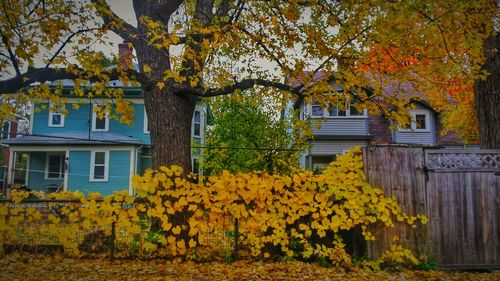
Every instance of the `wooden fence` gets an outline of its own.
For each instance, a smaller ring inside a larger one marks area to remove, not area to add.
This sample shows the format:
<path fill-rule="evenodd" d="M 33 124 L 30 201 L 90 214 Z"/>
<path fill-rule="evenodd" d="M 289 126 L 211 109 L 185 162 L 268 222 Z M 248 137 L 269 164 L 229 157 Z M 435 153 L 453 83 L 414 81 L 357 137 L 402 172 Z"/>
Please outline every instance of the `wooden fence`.
<path fill-rule="evenodd" d="M 500 150 L 443 149 L 419 147 L 373 146 L 364 149 L 364 161 L 367 178 L 372 185 L 382 188 L 386 194 L 397 197 L 404 211 L 410 214 L 420 213 L 428 215 L 429 223 L 414 229 L 398 223 L 393 230 L 376 231 L 377 240 L 368 244 L 368 254 L 373 257 L 378 257 L 392 242 L 398 242 L 413 250 L 419 256 L 423 255 L 437 262 L 442 268 L 500 268 Z"/>

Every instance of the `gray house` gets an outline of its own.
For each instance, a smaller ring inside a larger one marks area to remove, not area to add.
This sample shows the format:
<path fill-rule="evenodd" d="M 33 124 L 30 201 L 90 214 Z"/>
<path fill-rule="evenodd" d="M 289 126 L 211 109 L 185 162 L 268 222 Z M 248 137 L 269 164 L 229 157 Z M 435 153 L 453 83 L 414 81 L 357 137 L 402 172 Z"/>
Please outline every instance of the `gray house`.
<path fill-rule="evenodd" d="M 441 119 L 441 115 L 424 102 L 415 102 L 415 108 L 410 111 L 412 120 L 408 127 L 400 127 L 391 131 L 391 123 L 381 115 L 369 115 L 367 110 L 357 110 L 353 104 L 344 105 L 345 110 L 341 110 L 337 107 L 324 108 L 318 103 L 313 100 L 312 104 L 303 104 L 300 116 L 302 120 L 309 120 L 312 127 L 313 136 L 310 147 L 302 156 L 300 163 L 303 168 L 312 169 L 321 169 L 325 167 L 339 155 L 344 153 L 356 146 L 364 147 L 373 144 L 402 144 L 425 145 L 462 146 L 463 144 L 457 134 L 453 133 L 442 135 Z"/>
<path fill-rule="evenodd" d="M 338 154 L 342 154 L 356 146 L 365 146 L 369 144 L 371 139 L 369 128 L 369 118 L 366 110 L 359 111 L 351 104 L 346 104 L 343 111 L 338 107 L 323 108 L 317 102 L 313 101 L 313 104 L 304 104 L 301 116 L 304 120 L 309 120 L 312 127 L 313 138 L 309 149 L 305 152 L 301 161 L 301 165 L 306 168 L 312 169 L 323 168 L 327 166 L 331 161 L 335 160 Z"/>

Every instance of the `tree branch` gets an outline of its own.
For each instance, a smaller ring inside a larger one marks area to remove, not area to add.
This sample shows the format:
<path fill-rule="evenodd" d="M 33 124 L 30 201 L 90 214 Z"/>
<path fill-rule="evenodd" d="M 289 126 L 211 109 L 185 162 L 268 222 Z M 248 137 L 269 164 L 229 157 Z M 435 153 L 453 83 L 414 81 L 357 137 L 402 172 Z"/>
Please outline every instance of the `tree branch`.
<path fill-rule="evenodd" d="M 241 30 L 251 38 L 257 41 L 256 43 L 271 57 L 273 61 L 274 61 L 280 66 L 282 70 L 286 70 L 291 73 L 290 69 L 283 64 L 276 55 L 274 55 L 271 51 L 264 43 L 261 39 L 256 39 L 255 36 L 246 29 L 245 28 L 241 28 Z"/>
<path fill-rule="evenodd" d="M 286 84 L 279 82 L 270 81 L 263 79 L 258 78 L 254 79 L 245 79 L 241 81 L 235 83 L 231 85 L 220 88 L 204 89 L 195 88 L 178 85 L 174 86 L 174 92 L 177 94 L 189 94 L 201 97 L 210 97 L 226 95 L 232 94 L 236 91 L 241 91 L 249 89 L 255 86 L 271 87 L 273 88 L 290 92 L 298 96 L 302 96 L 301 91 L 302 85 L 294 87 L 294 86 Z"/>
<path fill-rule="evenodd" d="M 167 24 L 171 16 L 180 6 L 183 2 L 183 0 L 173 0 L 169 1 L 164 2 L 166 3 L 161 4 L 159 10 L 160 14 L 159 16 L 163 22 L 164 20 L 165 24 Z"/>
<path fill-rule="evenodd" d="M 236 10 L 230 17 L 230 18 L 229 22 L 233 23 L 233 24 L 237 22 L 245 5 L 245 1 L 243 0 L 238 0 L 238 2 L 236 5 Z"/>
<path fill-rule="evenodd" d="M 125 40 L 128 41 L 133 41 L 132 34 L 136 34 L 138 33 L 136 28 L 130 24 L 126 22 L 112 11 L 108 3 L 104 0 L 91 0 L 95 7 L 98 15 L 103 19 L 104 23 L 110 30 L 114 32 Z"/>
<path fill-rule="evenodd" d="M 230 6 L 229 5 L 229 0 L 223 0 L 219 7 L 215 13 L 216 18 L 217 17 L 220 17 L 227 14 L 229 11 Z"/>
<path fill-rule="evenodd" d="M 13 93 L 34 83 L 43 83 L 49 81 L 54 81 L 66 79 L 74 79 L 81 78 L 81 75 L 77 74 L 73 71 L 69 71 L 68 69 L 64 68 L 59 69 L 55 68 L 49 68 L 30 68 L 24 73 L 3 81 L 0 81 L 0 95 Z M 129 77 L 136 76 L 138 81 L 142 82 L 146 82 L 146 77 L 135 71 L 128 69 L 127 73 Z M 108 74 L 110 80 L 115 80 L 120 77 L 120 73 L 118 70 L 114 70 Z M 91 81 L 97 81 L 98 77 L 89 79 Z"/>
<path fill-rule="evenodd" d="M 1 31 L 0 30 L 0 35 L 2 39 L 3 44 L 4 43 L 9 55 L 9 58 L 12 63 L 12 65 L 17 75 L 21 75 L 20 69 L 19 68 L 18 61 L 15 55 L 10 47 L 7 39 Z"/>
<path fill-rule="evenodd" d="M 100 28 L 88 28 L 84 29 L 78 30 L 74 32 L 69 36 L 66 39 L 57 50 L 51 58 L 50 58 L 45 67 L 49 67 L 50 65 L 53 61 L 59 54 L 64 48 L 68 43 L 70 43 L 73 37 L 81 33 L 82 33 L 99 29 Z"/>

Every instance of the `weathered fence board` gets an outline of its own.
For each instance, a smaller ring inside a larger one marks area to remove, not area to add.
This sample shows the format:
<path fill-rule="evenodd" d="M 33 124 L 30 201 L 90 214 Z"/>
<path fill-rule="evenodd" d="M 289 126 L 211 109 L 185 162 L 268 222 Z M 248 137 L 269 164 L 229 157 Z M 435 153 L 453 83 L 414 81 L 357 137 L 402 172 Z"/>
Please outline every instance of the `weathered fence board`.
<path fill-rule="evenodd" d="M 382 188 L 385 194 L 389 196 L 395 196 L 399 201 L 403 211 L 410 214 L 421 213 L 425 213 L 426 209 L 425 182 L 425 178 L 423 153 L 419 152 L 418 149 L 408 149 L 400 147 L 384 147 L 384 151 L 376 147 L 369 147 L 365 149 L 364 158 L 364 162 L 368 181 L 374 186 Z M 370 255 L 377 257 L 381 254 L 393 243 L 399 243 L 413 250 L 417 255 L 424 254 L 428 251 L 427 241 L 429 241 L 427 226 L 420 226 L 414 229 L 401 223 L 396 223 L 394 228 L 383 231 L 372 229 L 376 237 L 376 241 L 368 243 L 368 251 Z M 384 244 L 379 242 L 384 240 Z"/>
<path fill-rule="evenodd" d="M 377 241 L 368 244 L 369 255 L 377 258 L 393 241 L 393 237 L 397 235 L 401 238 L 400 243 L 411 249 L 418 255 L 425 255 L 439 263 L 442 267 L 453 268 L 500 268 L 500 175 L 500 151 L 490 150 L 470 150 L 428 149 L 420 147 L 375 146 L 364 149 L 365 168 L 368 180 L 372 185 L 382 188 L 387 195 L 393 195 L 397 197 L 404 211 L 410 214 L 423 213 L 429 217 L 429 224 L 415 229 L 398 224 L 392 230 L 377 232 Z"/>

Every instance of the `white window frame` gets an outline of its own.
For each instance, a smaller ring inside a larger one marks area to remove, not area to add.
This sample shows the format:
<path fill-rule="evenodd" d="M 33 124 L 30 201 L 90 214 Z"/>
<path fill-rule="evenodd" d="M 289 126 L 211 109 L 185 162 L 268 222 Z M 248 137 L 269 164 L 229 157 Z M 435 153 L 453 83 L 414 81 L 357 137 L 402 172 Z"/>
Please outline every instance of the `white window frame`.
<path fill-rule="evenodd" d="M 96 126 L 96 120 L 98 117 L 97 112 L 93 109 L 98 106 L 97 104 L 93 104 L 92 125 L 92 131 L 98 131 L 105 132 L 109 131 L 109 118 L 108 114 L 105 114 L 104 119 L 105 117 L 105 128 L 103 129 L 97 129 Z"/>
<path fill-rule="evenodd" d="M 48 123 L 48 127 L 64 127 L 65 119 L 65 115 L 61 112 L 55 112 L 49 109 L 54 106 L 52 104 L 49 106 Z M 61 117 L 61 124 L 53 124 L 53 116 L 55 115 L 60 115 Z"/>
<path fill-rule="evenodd" d="M 90 166 L 90 170 L 89 181 L 92 182 L 106 182 L 108 181 L 109 171 L 109 150 L 92 150 L 91 153 Z M 104 174 L 104 178 L 102 179 L 96 179 L 94 174 L 95 172 L 95 157 L 96 153 L 105 153 Z"/>
<path fill-rule="evenodd" d="M 193 113 L 192 128 L 192 137 L 197 137 L 201 138 L 202 130 L 202 112 L 199 110 L 195 110 L 194 115 Z M 195 116 L 196 112 L 199 112 L 200 116 L 200 120 L 198 124 L 200 125 L 200 130 L 198 135 L 196 134 L 195 133 L 195 127 L 194 125 L 198 123 L 196 122 L 195 121 Z"/>
<path fill-rule="evenodd" d="M 201 174 L 200 166 L 200 162 L 199 158 L 194 157 L 193 156 L 192 161 L 191 165 L 192 163 L 193 172 L 194 174 L 199 175 Z M 198 173 L 195 173 L 194 168 L 195 164 L 194 166 L 195 162 L 199 163 L 198 164 Z"/>
<path fill-rule="evenodd" d="M 404 128 L 400 126 L 398 126 L 398 130 L 401 132 L 431 132 L 430 115 L 430 111 L 425 109 L 415 109 L 410 111 L 411 118 L 410 123 L 410 128 Z M 416 126 L 416 115 L 425 115 L 425 120 L 426 128 L 424 129 L 417 129 Z"/>
<path fill-rule="evenodd" d="M 314 118 L 323 118 L 332 119 L 353 118 L 368 118 L 367 109 L 363 109 L 363 114 L 361 115 L 351 115 L 350 111 L 351 113 L 350 107 L 351 105 L 347 100 L 345 104 L 345 109 L 346 115 L 344 116 L 333 116 L 330 114 L 331 110 L 327 108 L 322 108 L 322 115 L 313 115 L 312 112 L 312 104 L 309 104 L 308 107 L 309 117 Z"/>
<path fill-rule="evenodd" d="M 148 118 L 147 113 L 145 107 L 144 108 L 144 112 L 143 133 L 146 134 L 150 134 L 150 130 L 147 129 L 149 129 L 148 126 Z"/>
<path fill-rule="evenodd" d="M 47 180 L 60 180 L 64 179 L 65 173 L 66 172 L 65 169 L 66 153 L 64 152 L 51 152 L 46 154 L 45 168 L 45 172 L 44 179 Z M 60 172 L 62 172 L 62 177 L 54 178 L 49 177 L 49 160 L 50 156 L 59 156 L 63 159 L 62 160 L 60 167 Z"/>
<path fill-rule="evenodd" d="M 326 113 L 326 112 L 325 108 L 321 107 L 321 115 L 317 115 L 313 114 L 313 106 L 321 106 L 317 101 L 313 100 L 311 104 L 309 104 L 309 115 L 314 118 L 321 118 L 325 117 Z M 314 104 L 317 103 L 319 104 Z"/>

